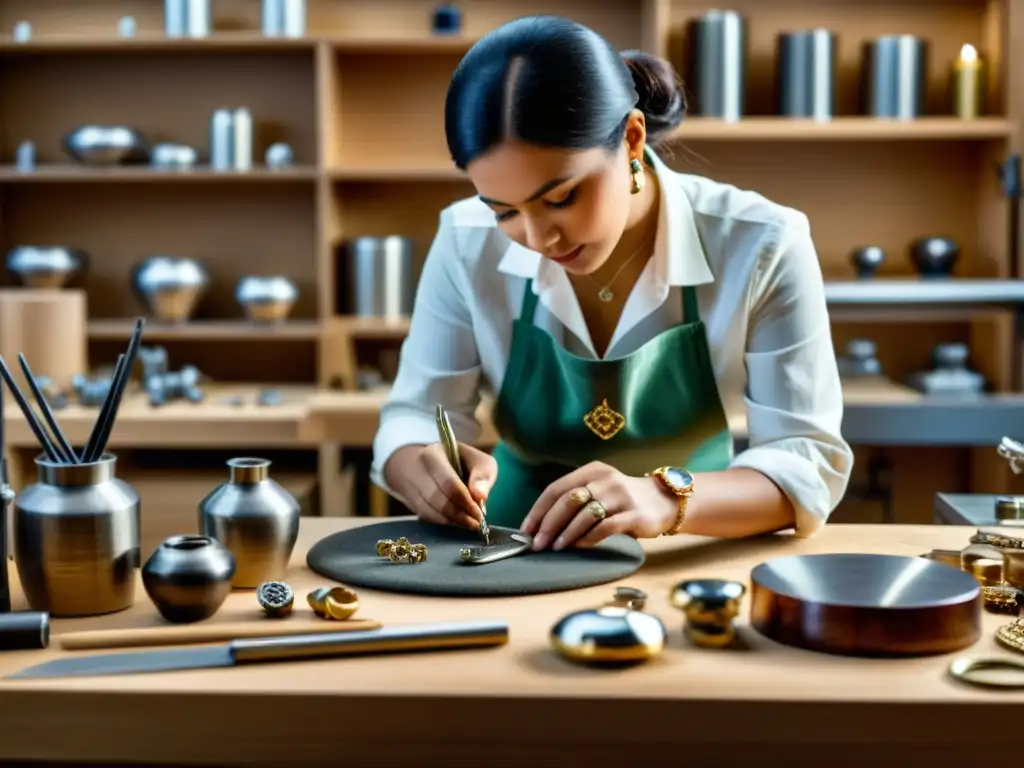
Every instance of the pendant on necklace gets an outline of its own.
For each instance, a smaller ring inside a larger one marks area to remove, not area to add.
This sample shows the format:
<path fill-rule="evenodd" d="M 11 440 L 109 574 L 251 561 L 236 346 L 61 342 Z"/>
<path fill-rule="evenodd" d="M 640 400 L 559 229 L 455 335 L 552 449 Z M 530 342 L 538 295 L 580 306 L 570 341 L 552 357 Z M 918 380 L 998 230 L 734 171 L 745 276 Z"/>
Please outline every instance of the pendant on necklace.
<path fill-rule="evenodd" d="M 608 287 L 604 287 L 598 292 L 598 297 L 602 302 L 609 303 L 614 300 L 614 293 Z"/>

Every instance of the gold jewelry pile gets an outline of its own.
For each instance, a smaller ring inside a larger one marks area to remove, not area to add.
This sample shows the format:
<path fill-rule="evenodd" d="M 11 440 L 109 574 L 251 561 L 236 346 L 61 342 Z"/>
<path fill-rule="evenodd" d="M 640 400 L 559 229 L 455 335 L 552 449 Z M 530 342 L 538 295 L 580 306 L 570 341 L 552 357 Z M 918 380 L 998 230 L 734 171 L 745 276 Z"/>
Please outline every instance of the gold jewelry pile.
<path fill-rule="evenodd" d="M 1021 619 L 1017 619 L 997 629 L 995 637 L 997 641 L 1006 648 L 1020 653 L 1024 653 L 1024 623 Z"/>
<path fill-rule="evenodd" d="M 423 544 L 412 544 L 405 536 L 393 541 L 389 539 L 379 540 L 376 545 L 376 554 L 381 557 L 387 557 L 394 563 L 421 563 L 427 560 L 427 547 Z"/>

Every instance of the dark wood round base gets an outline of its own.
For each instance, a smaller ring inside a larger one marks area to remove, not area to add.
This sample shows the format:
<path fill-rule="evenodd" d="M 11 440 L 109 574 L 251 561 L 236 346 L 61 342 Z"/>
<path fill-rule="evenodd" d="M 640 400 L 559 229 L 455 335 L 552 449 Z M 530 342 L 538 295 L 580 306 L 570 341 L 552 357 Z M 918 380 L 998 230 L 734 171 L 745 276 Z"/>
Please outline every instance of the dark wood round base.
<path fill-rule="evenodd" d="M 778 558 L 753 568 L 750 622 L 756 631 L 779 643 L 825 653 L 862 656 L 913 656 L 954 652 L 971 646 L 980 638 L 983 601 L 979 584 L 968 574 L 944 564 L 917 557 L 858 554 L 822 554 Z"/>

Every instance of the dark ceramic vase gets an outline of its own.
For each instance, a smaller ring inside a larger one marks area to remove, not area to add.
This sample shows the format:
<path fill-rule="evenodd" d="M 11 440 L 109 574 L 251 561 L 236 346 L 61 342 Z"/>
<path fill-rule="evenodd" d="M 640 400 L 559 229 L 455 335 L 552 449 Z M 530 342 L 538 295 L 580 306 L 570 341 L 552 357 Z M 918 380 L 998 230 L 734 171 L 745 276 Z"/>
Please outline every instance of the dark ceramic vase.
<path fill-rule="evenodd" d="M 851 253 L 850 258 L 852 264 L 859 278 L 864 279 L 873 277 L 885 260 L 886 256 L 885 252 L 881 247 L 875 246 L 864 246 L 856 249 Z"/>
<path fill-rule="evenodd" d="M 142 570 L 144 588 L 162 616 L 172 623 L 189 623 L 209 618 L 217 612 L 231 591 L 231 582 L 236 570 L 234 558 L 230 551 L 214 539 L 205 536 L 184 535 L 168 538 L 150 556 Z"/>
<path fill-rule="evenodd" d="M 919 275 L 926 277 L 949 277 L 960 255 L 960 248 L 956 242 L 948 238 L 940 237 L 929 237 L 916 240 L 910 247 L 910 258 Z"/>

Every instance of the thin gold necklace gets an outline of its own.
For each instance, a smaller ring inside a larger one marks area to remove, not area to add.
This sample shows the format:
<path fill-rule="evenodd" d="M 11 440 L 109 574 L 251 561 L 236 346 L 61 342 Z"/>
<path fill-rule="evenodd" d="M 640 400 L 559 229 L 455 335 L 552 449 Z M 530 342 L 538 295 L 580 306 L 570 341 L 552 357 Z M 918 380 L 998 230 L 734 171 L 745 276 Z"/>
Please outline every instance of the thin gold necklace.
<path fill-rule="evenodd" d="M 640 246 L 624 261 L 611 279 L 607 283 L 603 285 L 595 278 L 591 274 L 585 275 L 599 288 L 598 297 L 603 303 L 610 303 L 615 299 L 615 295 L 611 288 L 627 266 L 644 250 L 653 243 L 653 238 L 644 240 Z"/>

